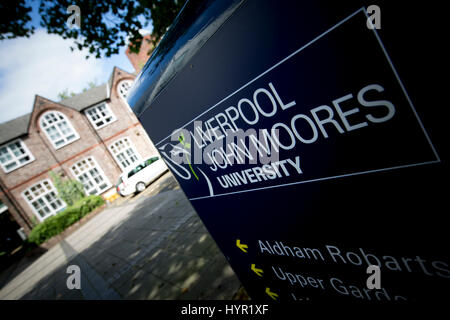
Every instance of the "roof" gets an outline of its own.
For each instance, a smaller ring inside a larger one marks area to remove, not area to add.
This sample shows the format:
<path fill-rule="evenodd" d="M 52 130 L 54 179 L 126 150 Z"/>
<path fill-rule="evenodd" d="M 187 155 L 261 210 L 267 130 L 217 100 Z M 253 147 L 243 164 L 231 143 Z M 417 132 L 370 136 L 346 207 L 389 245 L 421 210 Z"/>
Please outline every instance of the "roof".
<path fill-rule="evenodd" d="M 57 103 L 79 111 L 79 112 L 87 108 L 97 104 L 109 98 L 111 92 L 115 70 L 116 68 L 124 72 L 129 73 L 115 66 L 110 77 L 106 83 L 95 87 L 69 98 L 63 100 Z M 13 139 L 27 134 L 28 132 L 29 123 L 32 112 L 4 123 L 0 123 L 0 145 Z"/>
<path fill-rule="evenodd" d="M 63 100 L 58 103 L 67 106 L 76 110 L 81 111 L 86 108 L 96 104 L 109 98 L 110 86 L 109 81 L 106 83 L 88 90 L 82 93 L 69 98 Z"/>
<path fill-rule="evenodd" d="M 110 80 L 109 82 L 88 90 L 82 93 L 59 102 L 59 104 L 69 107 L 78 111 L 81 111 L 86 108 L 96 104 L 109 98 L 110 88 Z M 31 113 L 0 124 L 0 145 L 15 138 L 24 135 L 28 133 L 28 125 L 31 117 Z"/>
<path fill-rule="evenodd" d="M 67 106 L 76 110 L 80 111 L 108 99 L 112 88 L 115 71 L 116 68 L 123 72 L 129 73 L 115 66 L 107 82 L 103 84 L 93 88 L 69 98 L 63 100 L 58 103 Z"/>
<path fill-rule="evenodd" d="M 0 144 L 2 144 L 17 137 L 27 134 L 29 121 L 30 121 L 31 113 L 29 113 L 24 115 L 4 123 L 0 124 Z"/>

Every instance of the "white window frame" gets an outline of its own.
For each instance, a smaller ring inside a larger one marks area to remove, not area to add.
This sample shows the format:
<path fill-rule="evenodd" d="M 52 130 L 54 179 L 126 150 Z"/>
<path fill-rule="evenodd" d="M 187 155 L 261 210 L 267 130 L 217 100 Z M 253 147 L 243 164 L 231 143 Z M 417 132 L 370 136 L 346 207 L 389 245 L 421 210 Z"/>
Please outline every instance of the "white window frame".
<path fill-rule="evenodd" d="M 138 165 L 142 161 L 142 157 L 134 146 L 130 138 L 128 137 L 123 137 L 114 141 L 109 147 L 111 153 L 119 166 L 121 167 L 122 171 L 125 171 L 134 165 Z M 134 161 L 132 161 L 130 154 L 126 153 L 127 149 L 131 149 L 137 159 Z M 123 149 L 119 150 L 116 144 L 121 143 L 125 146 Z M 124 166 L 123 160 L 127 161 L 130 165 Z M 124 159 L 122 159 L 118 156 L 122 155 Z"/>
<path fill-rule="evenodd" d="M 123 80 L 122 80 L 118 83 L 117 88 L 118 95 L 124 100 L 126 101 L 126 98 L 129 90 L 133 84 L 134 82 L 134 80 L 129 79 L 125 79 Z M 125 83 L 131 83 L 128 87 L 127 89 L 126 87 L 126 91 L 127 92 L 123 93 L 123 90 L 122 86 L 123 87 Z"/>
<path fill-rule="evenodd" d="M 41 222 L 54 215 L 64 210 L 67 206 L 63 200 L 58 197 L 58 193 L 51 180 L 49 179 L 44 179 L 32 185 L 28 188 L 23 191 L 22 194 L 23 197 L 39 220 Z M 32 203 L 38 201 L 39 198 L 49 210 L 51 212 L 43 217 L 42 218 L 37 209 Z M 38 186 L 39 184 L 44 191 L 44 192 L 36 196 L 31 189 Z M 55 210 L 51 205 L 54 201 L 58 201 L 62 204 Z M 55 196 L 53 201 L 49 201 L 45 196 L 50 194 L 53 192 Z M 34 197 L 32 200 L 28 199 L 27 192 Z M 47 189 L 44 185 L 46 181 L 51 188 Z"/>
<path fill-rule="evenodd" d="M 55 149 L 57 150 L 78 140 L 80 137 L 76 130 L 74 128 L 69 120 L 66 115 L 59 111 L 55 110 L 51 110 L 46 112 L 41 115 L 40 120 L 40 127 L 45 133 L 48 139 L 52 144 Z M 52 139 L 47 131 L 45 124 L 48 126 L 53 126 L 61 138 L 58 140 L 63 140 L 63 144 L 57 146 L 54 139 Z M 59 119 L 55 122 L 51 124 L 47 123 L 45 116 L 53 112 L 56 116 L 60 116 L 64 119 Z M 69 134 L 64 134 L 61 129 L 57 124 L 63 121 L 65 121 L 69 129 L 73 131 Z M 73 134 L 75 137 L 70 140 L 66 139 Z"/>
<path fill-rule="evenodd" d="M 112 111 L 108 104 L 106 102 L 102 102 L 102 103 L 96 105 L 85 110 L 84 112 L 86 116 L 89 120 L 95 129 L 100 129 L 116 121 L 117 119 L 115 115 Z M 103 106 L 104 106 L 109 115 L 102 115 L 102 110 L 98 110 Z M 95 113 L 95 115 L 99 118 L 97 119 L 93 119 L 91 112 Z M 103 121 L 103 124 L 99 125 L 96 124 L 101 121 Z M 107 122 L 105 121 L 110 117 L 112 118 Z"/>
<path fill-rule="evenodd" d="M 11 158 L 12 159 L 6 162 L 0 162 L 3 170 L 7 173 L 11 172 L 24 166 L 29 163 L 33 162 L 35 159 L 34 157 L 28 148 L 27 148 L 25 143 L 20 138 L 6 144 L 1 145 L 0 148 L 6 148 L 6 150 Z M 20 148 L 24 149 L 24 153 L 20 156 L 16 156 L 13 151 L 10 145 L 14 145 L 18 143 L 20 143 Z M 29 160 L 25 162 L 20 163 L 20 160 L 26 157 L 29 156 Z M 13 163 L 17 164 L 15 167 L 7 169 L 8 164 L 9 165 Z"/>
<path fill-rule="evenodd" d="M 82 183 L 87 194 L 93 194 L 98 195 L 103 193 L 110 189 L 112 185 L 108 178 L 104 173 L 102 169 L 98 164 L 94 156 L 88 156 L 81 159 L 72 164 L 70 169 L 72 173 L 76 178 L 76 179 Z M 103 189 L 100 189 L 100 183 L 96 183 L 95 178 L 91 172 L 94 168 L 98 173 L 101 178 L 102 178 L 106 185 Z M 91 186 L 88 188 L 85 184 L 80 177 L 84 175 L 85 173 Z M 81 172 L 78 163 L 80 163 L 84 160 L 87 165 L 87 168 L 84 168 Z M 92 193 L 95 188 L 96 192 Z M 92 163 L 88 160 L 91 159 Z M 77 166 L 78 168 L 73 169 Z"/>

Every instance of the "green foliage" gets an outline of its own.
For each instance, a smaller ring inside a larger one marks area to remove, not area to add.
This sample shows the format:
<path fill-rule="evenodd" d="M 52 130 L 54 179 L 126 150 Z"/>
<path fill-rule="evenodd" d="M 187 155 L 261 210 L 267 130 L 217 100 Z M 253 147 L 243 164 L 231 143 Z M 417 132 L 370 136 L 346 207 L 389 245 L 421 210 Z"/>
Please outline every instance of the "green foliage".
<path fill-rule="evenodd" d="M 88 84 L 84 89 L 83 87 L 82 92 L 85 92 L 97 86 L 97 84 L 95 80 L 93 81 L 88 82 Z"/>
<path fill-rule="evenodd" d="M 57 95 L 60 101 L 74 96 L 77 95 L 73 92 L 68 92 L 70 91 L 66 88 L 65 90 L 61 92 Z"/>
<path fill-rule="evenodd" d="M 85 191 L 82 183 L 76 180 L 71 179 L 67 179 L 63 180 L 59 174 L 51 171 L 50 170 L 49 174 L 54 183 L 56 190 L 57 188 L 59 198 L 63 200 L 66 204 L 70 206 L 82 198 L 86 197 Z"/>
<path fill-rule="evenodd" d="M 86 49 L 90 52 L 86 57 L 93 56 L 97 58 L 106 57 L 119 53 L 119 49 L 126 44 L 127 36 L 131 44 L 131 52 L 138 52 L 142 39 L 139 30 L 147 27 L 151 21 L 153 28 L 154 44 L 158 42 L 183 6 L 186 0 L 105 0 L 101 1 L 93 0 L 41 0 L 39 5 L 40 25 L 47 29 L 47 33 L 60 35 L 65 39 L 74 39 L 74 45 L 71 50 L 81 50 Z M 0 4 L 0 11 L 2 15 L 0 22 L 0 39 L 12 38 L 28 36 L 33 33 L 34 29 L 31 24 L 31 1 L 17 0 L 10 0 Z M 67 8 L 74 4 L 80 7 L 80 16 L 81 28 L 70 29 L 66 23 L 70 16 L 67 12 Z"/>
<path fill-rule="evenodd" d="M 33 228 L 29 235 L 27 240 L 29 243 L 33 243 L 39 245 L 54 236 L 60 233 L 68 227 L 76 222 L 93 210 L 105 203 L 102 197 L 93 195 L 91 195 L 80 200 L 56 215 L 48 218 L 44 221 Z"/>

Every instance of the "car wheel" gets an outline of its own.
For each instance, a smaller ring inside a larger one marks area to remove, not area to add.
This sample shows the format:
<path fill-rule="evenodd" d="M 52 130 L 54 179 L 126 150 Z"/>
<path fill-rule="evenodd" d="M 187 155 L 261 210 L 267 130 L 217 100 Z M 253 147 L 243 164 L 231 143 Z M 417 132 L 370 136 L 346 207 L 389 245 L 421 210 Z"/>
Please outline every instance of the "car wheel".
<path fill-rule="evenodd" d="M 136 190 L 139 192 L 141 192 L 145 190 L 145 184 L 142 182 L 140 182 L 136 184 Z"/>

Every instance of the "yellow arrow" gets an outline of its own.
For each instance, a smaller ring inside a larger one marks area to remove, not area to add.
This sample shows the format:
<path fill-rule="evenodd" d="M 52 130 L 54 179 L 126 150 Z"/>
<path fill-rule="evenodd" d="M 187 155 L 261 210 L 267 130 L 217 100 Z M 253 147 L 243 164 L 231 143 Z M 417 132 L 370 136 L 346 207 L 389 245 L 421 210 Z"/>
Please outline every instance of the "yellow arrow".
<path fill-rule="evenodd" d="M 247 250 L 244 250 L 248 248 L 248 245 L 242 244 L 240 243 L 240 239 L 237 239 L 236 242 L 236 246 L 246 253 L 247 253 Z"/>
<path fill-rule="evenodd" d="M 257 266 L 254 264 L 251 265 L 251 270 L 255 272 L 258 276 L 262 277 L 263 270 L 255 267 Z"/>
<path fill-rule="evenodd" d="M 266 288 L 265 292 L 274 300 L 278 300 L 276 299 L 278 296 L 279 295 L 275 293 L 270 291 L 270 288 L 266 287 Z"/>

